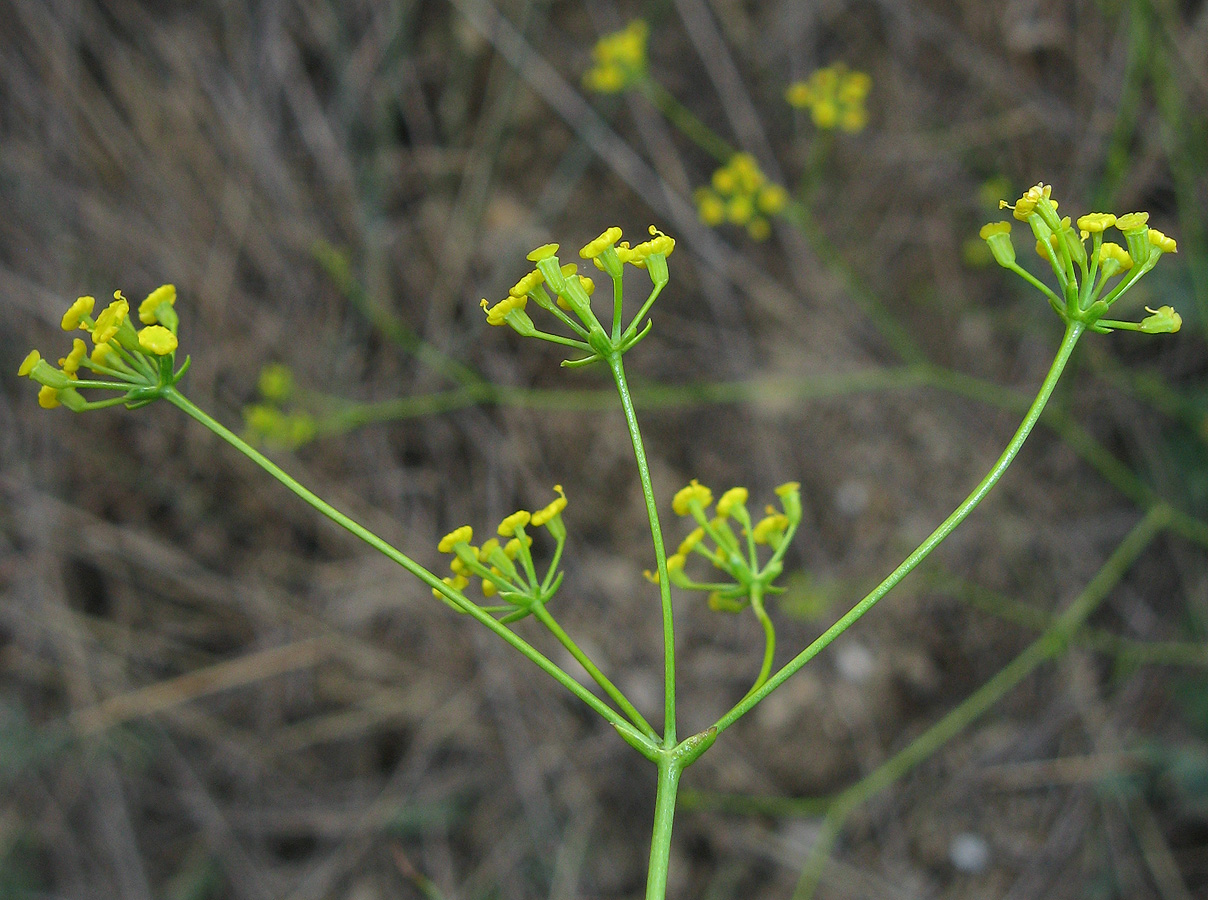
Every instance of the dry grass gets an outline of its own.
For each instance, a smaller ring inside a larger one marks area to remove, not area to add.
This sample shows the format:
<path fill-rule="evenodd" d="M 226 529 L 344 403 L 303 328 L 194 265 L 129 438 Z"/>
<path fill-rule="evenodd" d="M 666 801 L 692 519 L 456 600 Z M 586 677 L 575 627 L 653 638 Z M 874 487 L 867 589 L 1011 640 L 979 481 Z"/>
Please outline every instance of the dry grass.
<path fill-rule="evenodd" d="M 154 4 L 120 0 L 0 0 L 0 287 L 9 325 L 0 370 L 12 374 L 29 346 L 58 347 L 61 309 L 78 294 L 178 284 L 190 398 L 234 424 L 266 360 L 288 363 L 300 384 L 361 401 L 425 394 L 449 383 L 373 329 L 315 263 L 316 240 L 345 249 L 369 300 L 496 384 L 599 388 L 601 373 L 559 371 L 556 355 L 485 328 L 476 304 L 515 281 L 524 251 L 549 238 L 574 247 L 614 222 L 636 235 L 652 220 L 681 240 L 652 337 L 631 357 L 634 378 L 673 384 L 764 377 L 793 382 L 899 364 L 907 343 L 936 365 L 1028 392 L 1039 383 L 1060 326 L 999 270 L 966 266 L 962 247 L 988 215 L 978 186 L 1002 175 L 1017 189 L 1043 178 L 1071 208 L 1147 208 L 1182 251 L 1145 299 L 1179 305 L 1188 325 L 1174 340 L 1089 339 L 1058 402 L 1074 426 L 1190 515 L 1205 516 L 1205 434 L 1187 428 L 1204 409 L 1204 201 L 1202 122 L 1208 103 L 1208 12 L 1200 3 L 904 2 L 525 3 L 511 0 Z M 0 814 L 0 892 L 7 896 L 313 900 L 330 897 L 637 897 L 643 882 L 654 777 L 614 735 L 548 681 L 166 406 L 77 416 L 39 411 L 28 384 L 6 377 L 0 397 L 0 764 L 7 796 Z M 1203 654 L 1179 665 L 1128 665 L 1118 646 L 1075 646 L 851 822 L 821 892 L 828 897 L 1182 898 L 1208 891 L 1208 725 Z M 1127 495 L 1084 459 L 1070 430 L 1040 432 L 993 497 L 920 575 L 722 741 L 685 779 L 691 789 L 796 797 L 834 792 L 877 765 L 1001 668 L 1035 633 L 990 616 L 937 582 L 940 570 L 1045 611 L 1067 605 L 1153 499 Z M 436 537 L 460 522 L 488 522 L 566 485 L 572 538 L 558 614 L 646 711 L 659 709 L 660 638 L 632 457 L 617 415 L 479 407 L 357 430 L 281 457 L 289 471 L 419 560 L 437 566 Z M 802 481 L 808 522 L 792 561 L 847 603 L 942 518 L 995 458 L 1017 414 L 904 379 L 899 387 L 811 400 L 772 390 L 747 403 L 652 410 L 644 420 L 657 483 L 666 496 L 693 475 L 716 486 Z M 833 254 L 784 226 L 764 245 L 698 224 L 689 197 L 715 164 L 672 131 L 644 100 L 584 98 L 576 86 L 593 40 L 640 11 L 655 22 L 651 70 L 685 105 L 789 183 L 806 163 L 812 131 L 781 102 L 785 83 L 839 57 L 873 74 L 872 127 L 836 143 L 816 188 L 815 212 Z M 671 897 L 789 897 L 814 832 L 809 817 L 682 811 L 676 824 Z M 1208 612 L 1205 548 L 1173 533 L 1151 546 L 1107 600 L 1094 626 L 1128 640 L 1203 642 Z M 690 597 L 680 601 L 683 730 L 704 726 L 739 697 L 757 668 L 759 637 L 753 621 L 720 619 Z M 948 854 L 963 831 L 986 839 L 991 859 L 980 875 L 958 872 Z M 800 647 L 826 623 L 779 610 L 783 648 Z M 852 302 L 859 286 L 908 337 L 896 343 Z M 1165 81 L 1150 64 L 1155 46 L 1172 61 Z M 1158 390 L 1120 379 L 1120 371 L 1152 374 Z"/>

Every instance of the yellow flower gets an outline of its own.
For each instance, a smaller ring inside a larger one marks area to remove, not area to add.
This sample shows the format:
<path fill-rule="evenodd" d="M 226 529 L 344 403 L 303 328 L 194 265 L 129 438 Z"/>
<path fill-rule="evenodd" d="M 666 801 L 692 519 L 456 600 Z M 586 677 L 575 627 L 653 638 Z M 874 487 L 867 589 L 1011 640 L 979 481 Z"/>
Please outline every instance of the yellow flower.
<path fill-rule="evenodd" d="M 728 518 L 734 507 L 744 505 L 749 497 L 749 490 L 743 487 L 734 487 L 724 493 L 718 501 L 716 508 L 716 513 L 718 517 L 723 519 Z"/>
<path fill-rule="evenodd" d="M 40 389 L 37 396 L 38 403 L 41 408 L 48 409 L 52 409 L 60 406 L 57 390 L 48 386 L 43 385 Z"/>
<path fill-rule="evenodd" d="M 521 528 L 529 523 L 532 517 L 531 513 L 524 510 L 520 510 L 505 518 L 498 527 L 498 534 L 505 537 L 510 537 L 514 535 L 517 528 Z"/>
<path fill-rule="evenodd" d="M 556 243 L 547 243 L 535 249 L 528 254 L 526 258 L 531 262 L 537 263 L 541 260 L 555 256 L 560 245 Z"/>
<path fill-rule="evenodd" d="M 1094 212 L 1079 217 L 1077 223 L 1079 230 L 1084 233 L 1083 237 L 1090 233 L 1101 233 L 1117 222 L 1115 214 Z"/>
<path fill-rule="evenodd" d="M 979 235 L 983 240 L 987 240 L 992 236 L 1000 234 L 1009 234 L 1012 229 L 1011 223 L 1003 221 L 988 223 L 980 229 Z"/>
<path fill-rule="evenodd" d="M 768 184 L 761 189 L 756 199 L 756 205 L 760 212 L 771 215 L 777 214 L 783 210 L 787 204 L 788 197 L 787 192 L 783 187 L 777 184 Z"/>
<path fill-rule="evenodd" d="M 703 224 L 714 227 L 723 223 L 725 218 L 725 204 L 721 197 L 708 188 L 700 188 L 695 195 L 699 218 Z"/>
<path fill-rule="evenodd" d="M 150 325 L 138 331 L 138 343 L 143 350 L 158 356 L 165 356 L 174 352 L 179 344 L 176 335 L 161 325 Z"/>
<path fill-rule="evenodd" d="M 649 27 L 644 20 L 633 20 L 625 29 L 602 36 L 591 52 L 595 64 L 584 74 L 583 84 L 586 89 L 601 93 L 618 93 L 644 77 L 646 69 L 647 43 Z"/>
<path fill-rule="evenodd" d="M 693 500 L 697 501 L 702 509 L 707 508 L 712 502 L 712 491 L 707 487 L 700 484 L 696 479 L 692 479 L 689 485 L 678 492 L 673 499 L 672 507 L 675 513 L 682 516 L 691 513 L 691 504 Z"/>
<path fill-rule="evenodd" d="M 514 296 L 510 295 L 494 306 L 488 308 L 488 303 L 484 298 L 479 305 L 486 311 L 488 325 L 499 326 L 505 324 L 507 314 L 515 310 L 523 311 L 527 304 L 527 296 Z"/>
<path fill-rule="evenodd" d="M 442 579 L 442 583 L 457 591 L 463 590 L 469 583 L 469 579 L 463 575 L 458 574 L 451 577 L 446 577 Z M 433 588 L 433 595 L 439 599 L 444 598 L 444 594 L 439 589 Z"/>
<path fill-rule="evenodd" d="M 1177 253 L 1177 245 L 1176 241 L 1157 229 L 1150 228 L 1148 232 L 1148 239 L 1150 244 L 1156 247 L 1163 253 Z"/>
<path fill-rule="evenodd" d="M 71 331 L 81 326 L 82 319 L 91 315 L 95 304 L 95 298 L 91 296 L 81 296 L 71 305 L 62 318 L 60 327 L 65 331 Z"/>
<path fill-rule="evenodd" d="M 1033 212 L 1038 203 L 1043 199 L 1048 199 L 1056 209 L 1057 203 L 1051 200 L 1051 185 L 1039 183 L 1026 191 L 1014 205 L 1009 204 L 1005 201 L 1000 201 L 999 208 L 1012 208 L 1015 219 L 1025 222 Z"/>
<path fill-rule="evenodd" d="M 788 517 L 779 513 L 771 513 L 754 526 L 752 534 L 753 541 L 758 544 L 769 544 L 784 532 L 790 525 Z"/>
<path fill-rule="evenodd" d="M 163 303 L 174 307 L 177 294 L 175 286 L 171 284 L 164 284 L 152 291 L 140 305 L 138 311 L 138 317 L 141 323 L 148 325 L 154 324 L 158 321 L 156 312 Z"/>
<path fill-rule="evenodd" d="M 514 559 L 520 553 L 521 545 L 519 538 L 514 537 L 503 547 L 503 552 L 508 559 Z M 532 537 L 526 535 L 524 545 L 526 547 L 531 546 L 533 542 Z"/>
<path fill-rule="evenodd" d="M 595 259 L 608 248 L 616 244 L 622 235 L 620 227 L 613 226 L 608 228 L 595 239 L 583 247 L 579 252 L 582 259 Z"/>
<path fill-rule="evenodd" d="M 438 551 L 442 553 L 447 553 L 452 552 L 455 545 L 462 543 L 469 543 L 473 536 L 472 526 L 466 525 L 456 529 L 444 536 L 438 544 Z"/>
<path fill-rule="evenodd" d="M 520 279 L 509 291 L 510 297 L 525 297 L 538 286 L 544 282 L 544 277 L 541 272 L 537 270 L 533 270 Z M 546 245 L 555 247 L 558 245 Z"/>
<path fill-rule="evenodd" d="M 686 557 L 701 541 L 705 535 L 703 527 L 698 527 L 688 534 L 680 544 L 676 552 L 680 555 Z"/>
<path fill-rule="evenodd" d="M 854 132 L 864 129 L 868 119 L 865 102 L 872 85 L 871 77 L 863 71 L 849 71 L 844 63 L 837 63 L 833 66 L 816 70 L 807 81 L 792 83 L 786 90 L 785 96 L 788 103 L 795 108 L 809 110 L 814 123 L 818 128 L 827 130 L 839 127 L 848 132 Z"/>
<path fill-rule="evenodd" d="M 116 335 L 120 327 L 127 320 L 129 309 L 129 304 L 124 298 L 120 296 L 120 292 L 115 292 L 115 300 L 108 305 L 97 318 L 92 333 L 92 337 L 94 344 L 106 343 Z"/>
<path fill-rule="evenodd" d="M 94 364 L 111 368 L 120 365 L 120 360 L 108 358 L 115 353 L 112 343 L 103 343 L 95 346 L 90 356 L 91 360 Z"/>
<path fill-rule="evenodd" d="M 557 515 L 567 506 L 567 500 L 564 492 L 562 486 L 559 484 L 554 486 L 554 490 L 559 496 L 545 507 L 533 513 L 531 517 L 531 524 L 535 527 L 540 527 Z"/>
<path fill-rule="evenodd" d="M 18 370 L 18 375 L 22 377 L 29 375 L 35 365 L 42 359 L 39 352 L 35 349 L 30 351 L 24 359 Z"/>
<path fill-rule="evenodd" d="M 1149 217 L 1149 212 L 1135 212 L 1120 216 L 1116 219 L 1115 226 L 1122 232 L 1138 231 L 1145 227 Z"/>
<path fill-rule="evenodd" d="M 1100 249 L 1100 263 L 1105 264 L 1112 260 L 1117 267 L 1116 271 L 1127 271 L 1133 267 L 1133 261 L 1127 250 L 1113 242 L 1104 242 Z"/>
<path fill-rule="evenodd" d="M 497 538 L 492 537 L 483 543 L 478 552 L 479 561 L 484 563 L 488 561 L 493 553 L 500 548 L 500 544 Z"/>
<path fill-rule="evenodd" d="M 87 353 L 87 346 L 83 340 L 77 338 L 73 340 L 73 347 L 67 356 L 59 360 L 59 364 L 65 374 L 72 378 L 76 378 L 81 363 Z"/>

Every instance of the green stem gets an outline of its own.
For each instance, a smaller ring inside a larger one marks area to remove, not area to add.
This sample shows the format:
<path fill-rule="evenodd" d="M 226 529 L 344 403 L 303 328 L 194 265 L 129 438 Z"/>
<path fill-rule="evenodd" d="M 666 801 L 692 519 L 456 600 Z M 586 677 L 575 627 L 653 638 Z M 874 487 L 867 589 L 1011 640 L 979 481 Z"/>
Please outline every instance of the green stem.
<path fill-rule="evenodd" d="M 763 599 L 763 587 L 761 583 L 752 584 L 750 596 L 751 606 L 764 631 L 765 641 L 764 655 L 759 675 L 748 693 L 758 690 L 767 680 L 770 674 L 773 663 L 776 643 L 776 638 L 774 625 L 764 606 Z"/>
<path fill-rule="evenodd" d="M 543 603 L 537 603 L 532 606 L 533 614 L 580 664 L 600 687 L 618 706 L 629 717 L 630 721 L 651 739 L 657 742 L 658 734 L 626 697 L 578 646 L 554 618 Z"/>
<path fill-rule="evenodd" d="M 253 461 L 309 505 L 402 567 L 425 584 L 459 604 L 463 610 L 495 633 L 615 727 L 630 735 L 634 729 L 624 718 L 532 646 L 475 604 L 467 602 L 432 573 L 395 548 L 383 539 L 339 511 L 298 482 L 273 462 L 195 405 L 173 387 L 163 388 L 162 397 L 209 429 Z"/>
<path fill-rule="evenodd" d="M 614 378 L 632 443 L 649 520 L 656 561 L 663 617 L 664 651 L 664 684 L 665 706 L 663 740 L 664 749 L 676 746 L 676 680 L 673 614 L 664 542 L 648 465 L 632 399 L 624 370 L 622 355 L 615 351 L 607 360 Z"/>
<path fill-rule="evenodd" d="M 637 82 L 638 88 L 664 116 L 668 121 L 690 140 L 707 153 L 723 164 L 727 162 L 737 151 L 699 119 L 660 84 L 649 76 Z"/>
<path fill-rule="evenodd" d="M 845 615 L 783 667 L 759 689 L 747 695 L 716 723 L 718 733 L 722 732 L 795 673 L 868 611 L 907 575 L 973 511 L 1005 473 L 1038 421 L 1084 329 L 1080 322 L 1067 324 L 1065 335 L 1043 384 L 1014 436 L 996 463 L 965 500 L 887 577 Z"/>
<path fill-rule="evenodd" d="M 1043 662 L 1060 654 L 1069 644 L 1083 623 L 1119 582 L 1138 557 L 1168 523 L 1170 511 L 1166 506 L 1155 506 L 1128 534 L 1081 593 L 1045 632 L 981 687 L 910 744 L 862 779 L 836 796 L 824 821 L 823 834 L 810 852 L 793 900 L 808 900 L 819 882 L 834 843 L 846 819 L 854 809 L 890 785 L 927 758 L 983 714 Z"/>
<path fill-rule="evenodd" d="M 679 783 L 684 766 L 682 760 L 672 754 L 666 754 L 658 760 L 658 778 L 647 887 L 645 900 L 664 900 L 670 859 L 670 844 Z"/>

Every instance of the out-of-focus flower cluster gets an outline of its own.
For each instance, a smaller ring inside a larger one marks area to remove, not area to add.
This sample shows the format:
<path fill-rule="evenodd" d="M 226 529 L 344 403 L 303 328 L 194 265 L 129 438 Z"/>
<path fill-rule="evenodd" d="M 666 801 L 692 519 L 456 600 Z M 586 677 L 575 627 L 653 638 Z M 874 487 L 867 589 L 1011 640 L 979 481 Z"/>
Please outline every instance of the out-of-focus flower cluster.
<path fill-rule="evenodd" d="M 599 39 L 592 51 L 593 66 L 582 76 L 584 89 L 598 93 L 621 93 L 646 76 L 647 60 L 647 42 L 650 26 L 644 21 L 639 19 L 631 22 L 622 30 L 608 34 Z"/>
<path fill-rule="evenodd" d="M 786 89 L 786 99 L 793 108 L 808 109 L 815 126 L 824 130 L 840 129 L 847 132 L 858 132 L 866 126 L 868 119 L 865 103 L 872 85 L 871 77 L 866 72 L 849 70 L 843 62 L 816 70 L 807 80 L 793 83 Z"/>
<path fill-rule="evenodd" d="M 768 180 L 752 155 L 738 152 L 725 165 L 714 172 L 709 186 L 696 189 L 695 199 L 701 221 L 710 226 L 717 226 L 726 223 L 745 227 L 754 240 L 764 240 L 769 236 L 771 229 L 769 219 L 783 211 L 788 201 L 787 191 L 781 186 Z"/>

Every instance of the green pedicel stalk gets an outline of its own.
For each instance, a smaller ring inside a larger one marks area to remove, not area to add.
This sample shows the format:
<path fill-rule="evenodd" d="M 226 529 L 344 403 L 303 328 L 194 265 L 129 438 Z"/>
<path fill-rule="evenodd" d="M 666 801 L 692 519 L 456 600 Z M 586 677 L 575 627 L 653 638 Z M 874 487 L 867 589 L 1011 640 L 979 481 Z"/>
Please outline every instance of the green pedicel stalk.
<path fill-rule="evenodd" d="M 161 396 L 234 447 L 262 468 L 309 505 L 383 554 L 428 586 L 440 592 L 504 640 L 616 728 L 628 742 L 635 745 L 651 746 L 651 741 L 624 718 L 584 688 L 572 677 L 524 640 L 473 603 L 465 603 L 436 576 L 381 538 L 336 509 L 299 483 L 273 462 L 196 406 L 172 386 L 162 389 Z"/>
<path fill-rule="evenodd" d="M 756 690 L 747 695 L 714 724 L 720 734 L 812 659 L 870 609 L 908 574 L 972 512 L 1005 473 L 1038 421 L 1085 327 L 1082 323 L 1075 321 L 1067 325 L 1064 338 L 1041 388 L 1014 436 L 994 466 L 970 494 L 937 529 L 886 578 L 846 614 Z"/>

